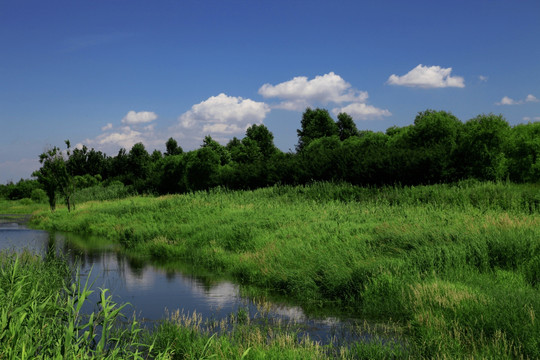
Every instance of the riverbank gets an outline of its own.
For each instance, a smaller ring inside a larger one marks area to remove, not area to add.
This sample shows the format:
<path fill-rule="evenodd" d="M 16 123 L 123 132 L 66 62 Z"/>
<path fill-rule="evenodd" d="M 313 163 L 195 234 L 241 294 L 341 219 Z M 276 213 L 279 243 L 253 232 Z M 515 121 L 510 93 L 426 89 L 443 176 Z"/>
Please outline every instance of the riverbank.
<path fill-rule="evenodd" d="M 131 255 L 163 261 L 181 260 L 201 265 L 210 270 L 228 274 L 239 282 L 253 286 L 263 292 L 291 297 L 310 312 L 322 307 L 333 307 L 371 319 L 396 322 L 408 336 L 408 349 L 413 356 L 436 357 L 540 357 L 540 325 L 535 318 L 540 311 L 539 273 L 540 269 L 540 200 L 537 186 L 467 182 L 455 185 L 372 189 L 322 183 L 304 187 L 281 186 L 253 191 L 235 192 L 221 190 L 156 198 L 136 197 L 110 202 L 90 202 L 78 205 L 76 211 L 69 213 L 62 208 L 51 214 L 45 210 L 34 217 L 32 223 L 35 227 L 97 235 L 118 243 Z"/>

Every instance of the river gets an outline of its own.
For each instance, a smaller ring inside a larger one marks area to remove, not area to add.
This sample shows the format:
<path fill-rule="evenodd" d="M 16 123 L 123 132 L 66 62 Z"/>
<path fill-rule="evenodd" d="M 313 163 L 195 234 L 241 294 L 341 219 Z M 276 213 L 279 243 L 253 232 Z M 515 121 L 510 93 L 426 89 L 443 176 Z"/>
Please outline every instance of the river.
<path fill-rule="evenodd" d="M 358 330 L 360 321 L 356 319 L 346 319 L 328 316 L 316 317 L 306 315 L 300 307 L 265 301 L 264 312 L 260 302 L 242 296 L 239 285 L 212 277 L 175 270 L 165 270 L 150 264 L 134 262 L 105 245 L 99 246 L 92 250 L 83 250 L 75 244 L 82 242 L 100 242 L 96 239 L 82 239 L 78 235 L 47 232 L 48 231 L 30 229 L 25 226 L 23 219 L 0 215 L 0 250 L 9 250 L 20 252 L 26 249 L 43 256 L 52 250 L 58 256 L 64 256 L 79 268 L 82 283 L 88 279 L 93 285 L 94 294 L 93 305 L 96 301 L 100 288 L 107 289 L 115 302 L 131 304 L 123 311 L 127 316 L 134 314 L 144 324 L 150 324 L 165 318 L 171 313 L 177 311 L 186 314 L 196 313 L 207 319 L 219 320 L 240 311 L 248 314 L 251 318 L 264 317 L 283 322 L 293 323 L 300 327 L 300 334 L 307 334 L 313 340 L 319 341 L 323 344 L 336 341 L 340 343 L 352 341 L 368 341 L 373 336 L 368 333 Z"/>

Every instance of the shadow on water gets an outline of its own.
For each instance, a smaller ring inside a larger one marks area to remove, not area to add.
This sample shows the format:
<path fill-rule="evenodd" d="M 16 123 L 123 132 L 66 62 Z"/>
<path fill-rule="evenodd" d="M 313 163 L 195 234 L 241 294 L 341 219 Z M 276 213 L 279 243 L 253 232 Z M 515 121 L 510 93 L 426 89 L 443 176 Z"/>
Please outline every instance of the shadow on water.
<path fill-rule="evenodd" d="M 208 320 L 209 325 L 234 316 L 248 317 L 251 322 L 269 325 L 286 323 L 301 336 L 307 334 L 313 340 L 326 344 L 342 345 L 356 341 L 369 341 L 374 336 L 385 338 L 394 343 L 399 336 L 388 326 L 369 323 L 365 321 L 344 316 L 309 316 L 299 307 L 290 305 L 282 301 L 276 302 L 259 297 L 255 299 L 243 296 L 239 285 L 183 264 L 159 266 L 128 258 L 120 253 L 109 243 L 100 239 L 29 229 L 24 226 L 27 217 L 0 216 L 0 250 L 10 250 L 20 252 L 26 249 L 46 257 L 64 257 L 79 270 L 82 284 L 88 279 L 94 291 L 93 297 L 83 310 L 89 313 L 95 309 L 99 295 L 99 289 L 108 289 L 113 301 L 117 303 L 130 303 L 130 307 L 124 310 L 124 314 L 134 313 L 141 322 L 147 326 L 168 317 L 196 314 Z"/>

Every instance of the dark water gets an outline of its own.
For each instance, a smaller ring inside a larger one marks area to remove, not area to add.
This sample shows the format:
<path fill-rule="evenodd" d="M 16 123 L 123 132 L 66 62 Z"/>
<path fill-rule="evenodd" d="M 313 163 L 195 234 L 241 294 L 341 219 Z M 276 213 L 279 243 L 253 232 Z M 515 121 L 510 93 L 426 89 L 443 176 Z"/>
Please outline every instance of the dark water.
<path fill-rule="evenodd" d="M 81 238 L 76 236 L 29 229 L 15 220 L 2 219 L 0 223 L 0 250 L 8 249 L 19 252 L 27 249 L 43 255 L 52 250 L 57 254 L 66 256 L 71 262 L 79 265 L 82 283 L 88 279 L 93 284 L 95 302 L 100 288 L 109 289 L 109 294 L 115 302 L 132 304 L 123 312 L 127 315 L 135 314 L 137 318 L 145 323 L 151 323 L 167 317 L 168 312 L 180 311 L 186 314 L 198 313 L 204 318 L 221 319 L 240 311 L 247 312 L 252 318 L 264 312 L 264 317 L 286 321 L 291 321 L 301 326 L 301 332 L 309 335 L 311 339 L 326 343 L 330 342 L 332 337 L 337 336 L 342 339 L 369 340 L 371 335 L 361 332 L 354 335 L 350 330 L 357 321 L 350 319 L 338 319 L 333 317 L 315 318 L 306 316 L 301 308 L 282 304 L 265 303 L 265 311 L 253 301 L 241 296 L 239 286 L 227 281 L 217 280 L 173 270 L 164 270 L 151 265 L 130 262 L 127 258 L 101 245 L 99 250 L 83 251 L 75 245 Z M 93 240 L 83 239 L 87 242 Z"/>

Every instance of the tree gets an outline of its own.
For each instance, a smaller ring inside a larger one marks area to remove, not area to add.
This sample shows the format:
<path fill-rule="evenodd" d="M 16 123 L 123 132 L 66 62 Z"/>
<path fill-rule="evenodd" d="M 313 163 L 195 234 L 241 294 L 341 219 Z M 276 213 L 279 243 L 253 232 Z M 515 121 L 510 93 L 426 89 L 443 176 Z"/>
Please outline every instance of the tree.
<path fill-rule="evenodd" d="M 220 157 L 218 153 L 210 146 L 206 146 L 194 151 L 188 153 L 186 164 L 186 174 L 187 184 L 190 190 L 203 190 L 217 185 L 218 175 L 219 175 Z"/>
<path fill-rule="evenodd" d="M 303 114 L 301 122 L 301 129 L 296 130 L 299 138 L 298 144 L 295 149 L 300 152 L 304 149 L 314 140 L 323 137 L 328 137 L 340 134 L 336 124 L 329 114 L 327 110 L 318 108 L 314 110 L 307 108 Z"/>
<path fill-rule="evenodd" d="M 129 178 L 136 189 L 136 190 L 140 192 L 144 190 L 151 171 L 151 158 L 149 154 L 146 150 L 144 144 L 140 143 L 134 144 L 129 153 L 127 158 L 129 173 Z"/>
<path fill-rule="evenodd" d="M 230 162 L 231 158 L 230 154 L 225 146 L 223 146 L 216 141 L 209 135 L 208 135 L 204 138 L 202 146 L 202 148 L 207 148 L 205 147 L 211 148 L 219 157 L 221 166 L 222 165 L 224 165 Z"/>
<path fill-rule="evenodd" d="M 359 132 L 351 116 L 346 113 L 339 113 L 337 117 L 339 119 L 336 123 L 338 128 L 339 136 L 340 140 L 343 141 L 347 139 L 352 136 L 358 136 Z"/>
<path fill-rule="evenodd" d="M 257 144 L 260 151 L 265 160 L 266 159 L 270 158 L 277 150 L 273 142 L 274 138 L 273 134 L 270 132 L 266 126 L 262 124 L 260 125 L 255 124 L 246 129 L 246 138 L 253 140 Z"/>
<path fill-rule="evenodd" d="M 164 155 L 167 156 L 175 155 L 179 155 L 183 153 L 183 149 L 179 146 L 176 140 L 171 137 L 167 140 L 166 144 L 166 151 Z"/>
<path fill-rule="evenodd" d="M 340 151 L 342 143 L 337 135 L 328 137 L 324 137 L 313 140 L 303 151 L 304 169 L 306 170 L 307 180 L 321 180 L 326 181 L 335 180 L 339 180 L 340 176 L 340 158 L 338 155 Z"/>
<path fill-rule="evenodd" d="M 459 165 L 462 177 L 472 177 L 482 180 L 499 180 L 505 178 L 508 172 L 508 165 L 506 157 L 504 153 L 504 149 L 510 133 L 510 127 L 508 123 L 502 115 L 482 114 L 468 121 L 464 125 L 462 135 L 459 140 L 458 150 Z"/>
<path fill-rule="evenodd" d="M 420 182 L 432 183 L 444 181 L 451 181 L 455 177 L 453 166 L 458 137 L 463 128 L 463 124 L 456 117 L 450 113 L 443 111 L 426 110 L 426 111 L 418 113 L 414 121 L 414 125 L 411 129 L 409 135 L 409 147 L 414 153 L 414 162 L 415 171 L 422 174 L 417 180 Z"/>
<path fill-rule="evenodd" d="M 68 171 L 64 155 L 58 147 L 54 147 L 41 154 L 39 160 L 42 167 L 33 173 L 33 176 L 38 178 L 38 182 L 42 184 L 49 200 L 51 211 L 55 211 L 56 201 L 56 192 L 60 191 L 66 202 L 69 212 L 74 204 L 72 201 L 72 196 L 75 189 L 73 177 Z M 70 153 L 70 144 L 69 140 L 65 141 L 68 149 L 67 153 L 68 157 Z"/>
<path fill-rule="evenodd" d="M 523 182 L 538 182 L 540 179 L 540 121 L 535 123 L 521 124 L 516 126 L 511 129 L 509 138 L 505 148 L 505 153 L 508 158 L 509 177 L 512 181 Z"/>

